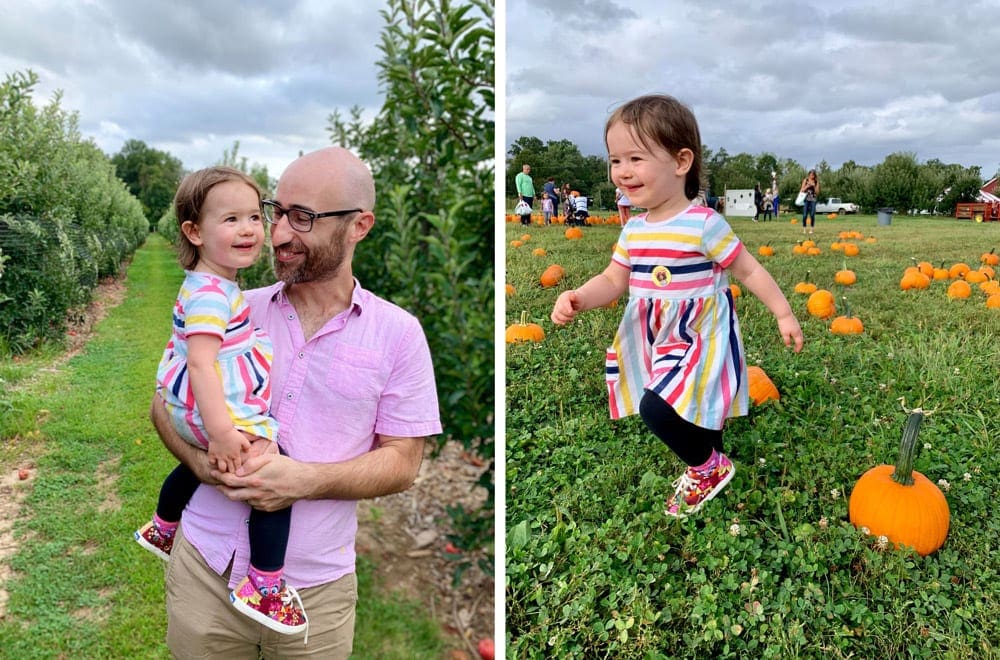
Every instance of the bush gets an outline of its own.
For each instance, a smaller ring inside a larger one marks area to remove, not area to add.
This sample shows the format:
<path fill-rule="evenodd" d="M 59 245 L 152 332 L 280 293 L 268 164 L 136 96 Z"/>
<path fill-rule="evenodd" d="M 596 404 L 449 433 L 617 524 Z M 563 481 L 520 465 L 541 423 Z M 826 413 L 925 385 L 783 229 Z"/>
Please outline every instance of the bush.
<path fill-rule="evenodd" d="M 139 204 L 116 177 L 109 159 L 92 143 L 79 138 L 76 114 L 67 114 L 59 108 L 59 95 L 41 111 L 32 104 L 31 93 L 38 80 L 36 73 L 10 73 L 0 88 L 0 213 L 0 277 L 0 341 L 19 353 L 42 341 L 62 339 L 69 310 L 86 303 L 100 278 L 117 274 L 122 263 L 138 248 L 149 230 Z"/>

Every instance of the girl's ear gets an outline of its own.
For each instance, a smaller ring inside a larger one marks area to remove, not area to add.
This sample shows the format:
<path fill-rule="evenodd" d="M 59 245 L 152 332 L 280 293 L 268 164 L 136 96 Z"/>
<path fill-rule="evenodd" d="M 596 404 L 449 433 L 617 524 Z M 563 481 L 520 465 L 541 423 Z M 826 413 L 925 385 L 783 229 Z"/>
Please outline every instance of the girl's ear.
<path fill-rule="evenodd" d="M 189 242 L 196 246 L 200 246 L 203 242 L 200 236 L 200 229 L 198 225 L 191 221 L 185 221 L 180 228 L 182 232 Z"/>
<path fill-rule="evenodd" d="M 678 176 L 686 175 L 693 164 L 694 159 L 694 155 L 692 150 L 688 148 L 681 148 L 674 157 L 678 165 L 676 172 Z"/>

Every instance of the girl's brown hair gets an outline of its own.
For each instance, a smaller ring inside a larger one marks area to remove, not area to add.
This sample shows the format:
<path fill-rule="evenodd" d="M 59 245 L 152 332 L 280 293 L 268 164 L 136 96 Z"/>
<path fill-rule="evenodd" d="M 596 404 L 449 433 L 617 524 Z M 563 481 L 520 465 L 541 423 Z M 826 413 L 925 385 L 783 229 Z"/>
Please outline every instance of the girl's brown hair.
<path fill-rule="evenodd" d="M 184 222 L 190 222 L 196 225 L 200 222 L 201 211 L 209 191 L 215 186 L 224 182 L 235 181 L 245 183 L 255 191 L 260 205 L 262 194 L 260 188 L 255 180 L 243 172 L 234 168 L 225 166 L 212 166 L 189 174 L 181 181 L 174 198 L 174 210 L 180 233 L 177 250 L 178 260 L 184 269 L 189 270 L 196 266 L 199 256 L 198 248 L 190 242 L 183 230 Z"/>
<path fill-rule="evenodd" d="M 672 96 L 666 95 L 645 95 L 629 101 L 615 110 L 607 121 L 605 129 L 605 144 L 607 140 L 607 133 L 610 127 L 619 122 L 630 126 L 639 141 L 647 148 L 656 144 L 675 157 L 681 149 L 687 148 L 693 152 L 693 159 L 685 181 L 685 195 L 689 200 L 697 197 L 702 186 L 702 148 L 698 124 L 691 110 Z"/>

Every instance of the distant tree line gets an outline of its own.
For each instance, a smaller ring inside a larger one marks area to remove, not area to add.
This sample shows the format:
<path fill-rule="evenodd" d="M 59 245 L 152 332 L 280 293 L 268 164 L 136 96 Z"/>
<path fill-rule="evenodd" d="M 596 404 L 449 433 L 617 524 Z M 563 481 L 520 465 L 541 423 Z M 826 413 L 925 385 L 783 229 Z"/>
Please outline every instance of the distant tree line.
<path fill-rule="evenodd" d="M 824 160 L 816 167 L 823 197 L 839 197 L 859 204 L 866 213 L 886 206 L 898 211 L 925 210 L 947 215 L 953 213 L 956 203 L 973 200 L 984 182 L 980 168 L 946 163 L 936 159 L 920 163 L 913 152 L 899 152 L 888 155 L 879 165 L 867 166 L 848 161 L 835 170 Z M 573 189 L 594 198 L 595 207 L 610 209 L 614 203 L 614 185 L 610 183 L 607 159 L 600 156 L 583 156 L 576 145 L 566 139 L 544 142 L 536 137 L 518 137 L 508 149 L 506 167 L 506 197 L 514 196 L 514 178 L 524 163 L 530 164 L 537 189 L 551 175 L 559 185 L 567 181 Z M 780 159 L 769 151 L 756 155 L 745 153 L 730 155 L 724 147 L 716 150 L 703 146 L 707 190 L 714 196 L 723 196 L 725 189 L 748 189 L 759 183 L 762 189 L 770 187 L 774 171 L 783 204 L 791 204 L 808 169 L 791 159 Z"/>

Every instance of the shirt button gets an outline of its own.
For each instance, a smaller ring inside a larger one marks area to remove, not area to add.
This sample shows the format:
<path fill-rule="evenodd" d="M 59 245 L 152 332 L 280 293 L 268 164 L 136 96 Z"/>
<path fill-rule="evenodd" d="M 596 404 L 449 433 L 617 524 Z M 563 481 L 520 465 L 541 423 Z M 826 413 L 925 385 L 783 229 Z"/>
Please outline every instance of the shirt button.
<path fill-rule="evenodd" d="M 305 355 L 304 352 L 299 352 L 298 355 L 299 359 L 304 358 Z"/>
<path fill-rule="evenodd" d="M 294 320 L 294 314 L 289 314 L 287 318 L 289 319 L 287 320 Z"/>
<path fill-rule="evenodd" d="M 287 399 L 291 400 L 293 398 L 293 394 L 292 393 L 288 393 L 286 396 Z"/>
<path fill-rule="evenodd" d="M 247 519 L 244 520 L 244 524 L 248 526 L 250 521 L 248 517 Z"/>

